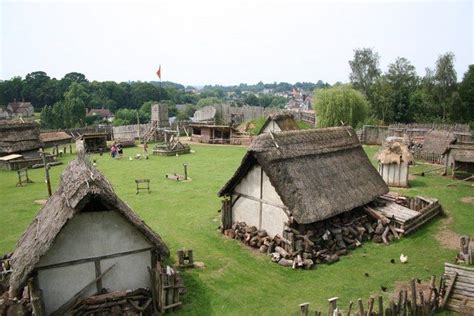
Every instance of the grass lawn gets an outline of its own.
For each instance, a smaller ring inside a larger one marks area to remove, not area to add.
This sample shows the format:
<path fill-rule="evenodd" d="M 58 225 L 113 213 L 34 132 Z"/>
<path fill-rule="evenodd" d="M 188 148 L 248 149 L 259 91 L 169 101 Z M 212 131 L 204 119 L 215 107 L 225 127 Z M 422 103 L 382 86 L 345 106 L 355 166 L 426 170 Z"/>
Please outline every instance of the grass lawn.
<path fill-rule="evenodd" d="M 412 188 L 396 190 L 408 195 L 422 195 L 438 198 L 452 220 L 446 225 L 446 220 L 436 219 L 410 236 L 388 246 L 368 243 L 332 265 L 320 265 L 311 271 L 286 269 L 272 263 L 267 256 L 258 254 L 235 241 L 224 238 L 218 231 L 220 201 L 216 194 L 238 166 L 245 151 L 244 147 L 191 145 L 195 153 L 178 157 L 152 157 L 148 160 L 113 160 L 108 156 L 94 156 L 97 160 L 97 166 L 112 183 L 117 194 L 131 206 L 167 243 L 172 253 L 171 264 L 176 260 L 176 250 L 181 247 L 193 248 L 195 260 L 206 263 L 205 269 L 186 270 L 182 273 L 188 292 L 184 297 L 184 304 L 177 314 L 202 315 L 299 315 L 298 303 L 311 302 L 311 310 L 317 308 L 327 311 L 327 298 L 339 296 L 340 307 L 346 308 L 349 301 L 361 297 L 366 301 L 371 294 L 379 294 L 381 284 L 392 290 L 396 281 L 406 281 L 414 277 L 428 279 L 432 274 L 441 275 L 444 261 L 452 261 L 457 251 L 442 247 L 435 237 L 441 227 L 448 227 L 457 233 L 474 235 L 474 205 L 461 202 L 461 197 L 474 196 L 473 187 L 464 183 L 454 187 L 445 187 L 453 180 L 431 173 L 424 177 L 418 176 L 411 182 Z M 12 251 L 17 240 L 40 208 L 34 201 L 48 198 L 42 169 L 29 171 L 33 183 L 25 187 L 15 187 L 16 172 L 0 171 L 0 254 Z M 182 172 L 184 162 L 189 164 L 189 174 L 192 179 L 190 183 L 180 183 L 164 179 L 165 173 Z M 135 178 L 151 178 L 151 193 L 135 194 Z M 51 175 L 54 189 L 58 184 L 59 176 L 65 165 L 52 168 Z M 401 265 L 398 260 L 401 252 L 409 256 L 409 263 Z M 139 148 L 125 149 L 126 156 L 141 152 Z M 429 169 L 430 165 L 416 165 L 412 172 Z M 367 154 L 372 158 L 377 147 L 366 147 Z M 64 159 L 65 163 L 74 157 L 68 155 Z M 397 259 L 396 265 L 389 262 L 392 258 Z M 366 271 L 370 277 L 363 276 Z"/>

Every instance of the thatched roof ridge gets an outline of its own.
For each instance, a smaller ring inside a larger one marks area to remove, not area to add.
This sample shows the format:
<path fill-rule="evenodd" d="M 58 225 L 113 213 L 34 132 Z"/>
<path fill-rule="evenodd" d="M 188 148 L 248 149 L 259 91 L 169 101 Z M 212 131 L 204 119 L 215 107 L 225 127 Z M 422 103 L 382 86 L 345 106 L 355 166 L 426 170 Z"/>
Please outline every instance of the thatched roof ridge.
<path fill-rule="evenodd" d="M 268 115 L 266 120 L 260 129 L 258 133 L 259 134 L 265 129 L 271 121 L 275 121 L 282 131 L 298 130 L 299 128 L 296 122 L 292 113 L 288 112 L 276 112 L 278 113 L 273 113 L 269 115 Z"/>
<path fill-rule="evenodd" d="M 26 123 L 10 122 L 0 123 L 0 155 L 35 150 L 43 147 L 44 145 L 40 140 L 39 136 L 40 132 L 38 127 L 36 123 Z"/>
<path fill-rule="evenodd" d="M 169 256 L 169 250 L 159 235 L 143 222 L 139 216 L 125 203 L 117 197 L 111 185 L 100 172 L 96 169 L 83 157 L 79 157 L 68 165 L 62 175 L 59 188 L 47 201 L 17 243 L 12 259 L 13 272 L 10 278 L 10 289 L 15 292 L 24 284 L 40 259 L 52 246 L 56 237 L 71 218 L 81 211 L 86 204 L 92 199 L 99 199 L 103 206 L 118 212 L 132 225 L 138 229 L 157 249 L 161 256 Z"/>
<path fill-rule="evenodd" d="M 456 139 L 454 134 L 452 132 L 443 130 L 431 130 L 425 134 L 422 150 L 423 152 L 436 154 L 441 155 L 445 153 L 450 145 L 454 143 Z"/>
<path fill-rule="evenodd" d="M 451 156 L 452 154 L 452 159 L 455 161 L 469 163 L 474 163 L 474 144 L 459 144 L 454 145 L 451 145 L 449 149 Z"/>
<path fill-rule="evenodd" d="M 296 221 L 301 224 L 310 223 L 328 218 L 363 205 L 388 192 L 388 187 L 370 162 L 357 138 L 355 131 L 349 127 L 337 127 L 320 129 L 291 131 L 272 134 L 263 134 L 254 139 L 235 174 L 219 192 L 220 196 L 231 195 L 235 187 L 253 166 L 257 164 L 261 166 L 269 178 L 283 202 L 289 209 Z"/>

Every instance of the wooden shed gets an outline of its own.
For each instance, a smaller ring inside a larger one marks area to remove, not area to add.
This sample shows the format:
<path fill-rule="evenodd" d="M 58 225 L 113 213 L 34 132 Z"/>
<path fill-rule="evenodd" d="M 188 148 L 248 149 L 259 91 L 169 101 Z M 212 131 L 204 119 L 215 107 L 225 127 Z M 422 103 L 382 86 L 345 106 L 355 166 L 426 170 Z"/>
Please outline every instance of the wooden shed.
<path fill-rule="evenodd" d="M 388 192 L 388 187 L 368 159 L 353 129 L 349 127 L 338 127 L 308 130 L 301 130 L 259 135 L 254 139 L 236 172 L 220 191 L 219 196 L 224 198 L 228 206 L 223 230 L 234 223 L 241 222 L 266 230 L 269 236 L 281 235 L 287 223 L 308 224 L 324 220 L 349 211 L 366 204 Z"/>
<path fill-rule="evenodd" d="M 195 142 L 205 143 L 220 144 L 227 144 L 231 143 L 231 139 L 233 136 L 234 130 L 231 126 L 227 125 L 218 125 L 203 123 L 192 123 L 189 125 L 192 129 L 191 140 Z"/>
<path fill-rule="evenodd" d="M 474 174 L 474 142 L 456 142 L 456 144 L 450 145 L 446 152 L 445 169 L 445 173 L 447 173 L 447 168 L 450 167 L 452 168 L 452 176 L 454 176 L 456 171 L 464 171 L 469 173 Z"/>
<path fill-rule="evenodd" d="M 258 133 L 259 134 L 267 133 L 272 132 L 277 132 L 294 130 L 298 130 L 299 128 L 294 118 L 293 114 L 289 113 L 275 113 L 277 114 L 272 114 L 268 116 L 265 122 Z"/>
<path fill-rule="evenodd" d="M 378 170 L 387 185 L 397 187 L 408 187 L 409 166 L 413 160 L 412 154 L 410 152 L 407 145 L 403 143 L 403 139 L 398 137 L 390 137 L 384 142 L 383 146 L 376 156 L 378 163 Z"/>
<path fill-rule="evenodd" d="M 108 148 L 107 147 L 107 134 L 105 133 L 86 133 L 81 136 L 80 139 L 76 140 L 76 145 L 77 149 L 81 147 L 81 145 L 78 145 L 77 141 L 82 142 L 83 150 L 87 153 L 106 152 Z"/>
<path fill-rule="evenodd" d="M 82 154 L 77 159 L 71 162 L 62 174 L 58 191 L 53 194 L 20 238 L 11 259 L 13 270 L 9 280 L 10 290 L 10 297 L 15 297 L 20 290 L 29 282 L 42 303 L 35 306 L 44 306 L 44 312 L 48 315 L 58 310 L 63 310 L 70 303 L 97 293 L 128 290 L 140 288 L 149 288 L 151 283 L 148 267 L 154 267 L 161 258 L 169 256 L 169 250 L 158 234 L 153 231 L 128 205 L 118 198 L 109 182 L 92 165 Z"/>

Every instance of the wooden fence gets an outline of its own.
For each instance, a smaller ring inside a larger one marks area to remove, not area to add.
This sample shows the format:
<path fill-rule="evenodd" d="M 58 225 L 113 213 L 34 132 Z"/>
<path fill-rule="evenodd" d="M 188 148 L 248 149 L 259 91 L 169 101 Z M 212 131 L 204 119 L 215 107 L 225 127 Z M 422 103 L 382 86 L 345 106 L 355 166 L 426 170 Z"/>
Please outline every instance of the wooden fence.
<path fill-rule="evenodd" d="M 143 136 L 145 132 L 149 129 L 151 125 L 150 123 L 145 123 L 147 124 L 142 124 L 138 125 L 138 124 L 131 125 L 115 126 L 113 128 L 113 137 L 115 140 L 122 139 L 137 139 L 140 137 L 138 136 Z"/>
<path fill-rule="evenodd" d="M 447 286 L 447 288 L 444 302 L 446 309 L 466 315 L 474 315 L 474 267 L 463 266 L 445 263 L 445 275 Z"/>

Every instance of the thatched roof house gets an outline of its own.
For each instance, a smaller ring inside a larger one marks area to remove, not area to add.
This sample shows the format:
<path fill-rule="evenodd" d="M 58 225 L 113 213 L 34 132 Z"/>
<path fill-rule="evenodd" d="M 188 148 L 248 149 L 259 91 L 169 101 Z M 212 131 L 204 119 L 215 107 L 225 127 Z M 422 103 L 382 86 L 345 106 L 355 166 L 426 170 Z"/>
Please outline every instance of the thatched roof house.
<path fill-rule="evenodd" d="M 431 130 L 425 134 L 425 138 L 424 138 L 422 150 L 424 153 L 428 153 L 438 155 L 443 155 L 447 150 L 449 146 L 454 143 L 456 139 L 454 134 L 452 132 L 444 130 Z"/>
<path fill-rule="evenodd" d="M 464 143 L 460 142 L 453 145 L 450 145 L 446 153 L 447 157 L 445 167 L 445 173 L 447 173 L 448 166 L 452 166 L 452 174 L 454 177 L 455 171 L 463 171 L 467 172 L 474 173 L 474 143 L 470 142 Z"/>
<path fill-rule="evenodd" d="M 294 130 L 298 130 L 299 128 L 294 118 L 293 114 L 289 113 L 276 113 L 268 116 L 265 122 L 258 133 L 261 134 L 271 132 L 277 132 Z"/>
<path fill-rule="evenodd" d="M 29 117 L 34 115 L 34 108 L 31 103 L 32 102 L 28 102 L 22 101 L 23 102 L 18 102 L 15 100 L 14 102 L 10 102 L 7 107 L 7 111 L 9 111 L 11 116 Z"/>
<path fill-rule="evenodd" d="M 302 130 L 260 135 L 253 141 L 236 172 L 218 194 L 222 197 L 230 197 L 232 206 L 232 222 L 243 221 L 260 229 L 266 229 L 270 235 L 281 234 L 285 224 L 290 218 L 301 224 L 307 224 L 326 219 L 361 206 L 388 192 L 387 186 L 370 162 L 357 138 L 355 131 L 349 127 L 338 127 L 309 130 Z"/>
<path fill-rule="evenodd" d="M 52 313 L 80 291 L 85 289 L 84 298 L 104 289 L 111 291 L 148 287 L 150 283 L 147 267 L 152 266 L 162 257 L 169 255 L 169 250 L 158 234 L 145 224 L 135 212 L 115 194 L 111 185 L 85 158 L 81 156 L 69 164 L 63 173 L 58 191 L 53 194 L 18 241 L 11 260 L 13 269 L 10 279 L 10 292 L 12 296 L 24 286 L 29 278 L 33 277 L 35 285 L 42 291 L 46 314 Z M 94 282 L 98 275 L 111 266 L 115 266 L 106 276 Z M 88 287 L 92 280 L 93 286 Z"/>
<path fill-rule="evenodd" d="M 4 122 L 0 124 L 0 156 L 37 150 L 45 145 L 41 141 L 39 136 L 40 132 L 37 124 L 33 123 Z"/>

